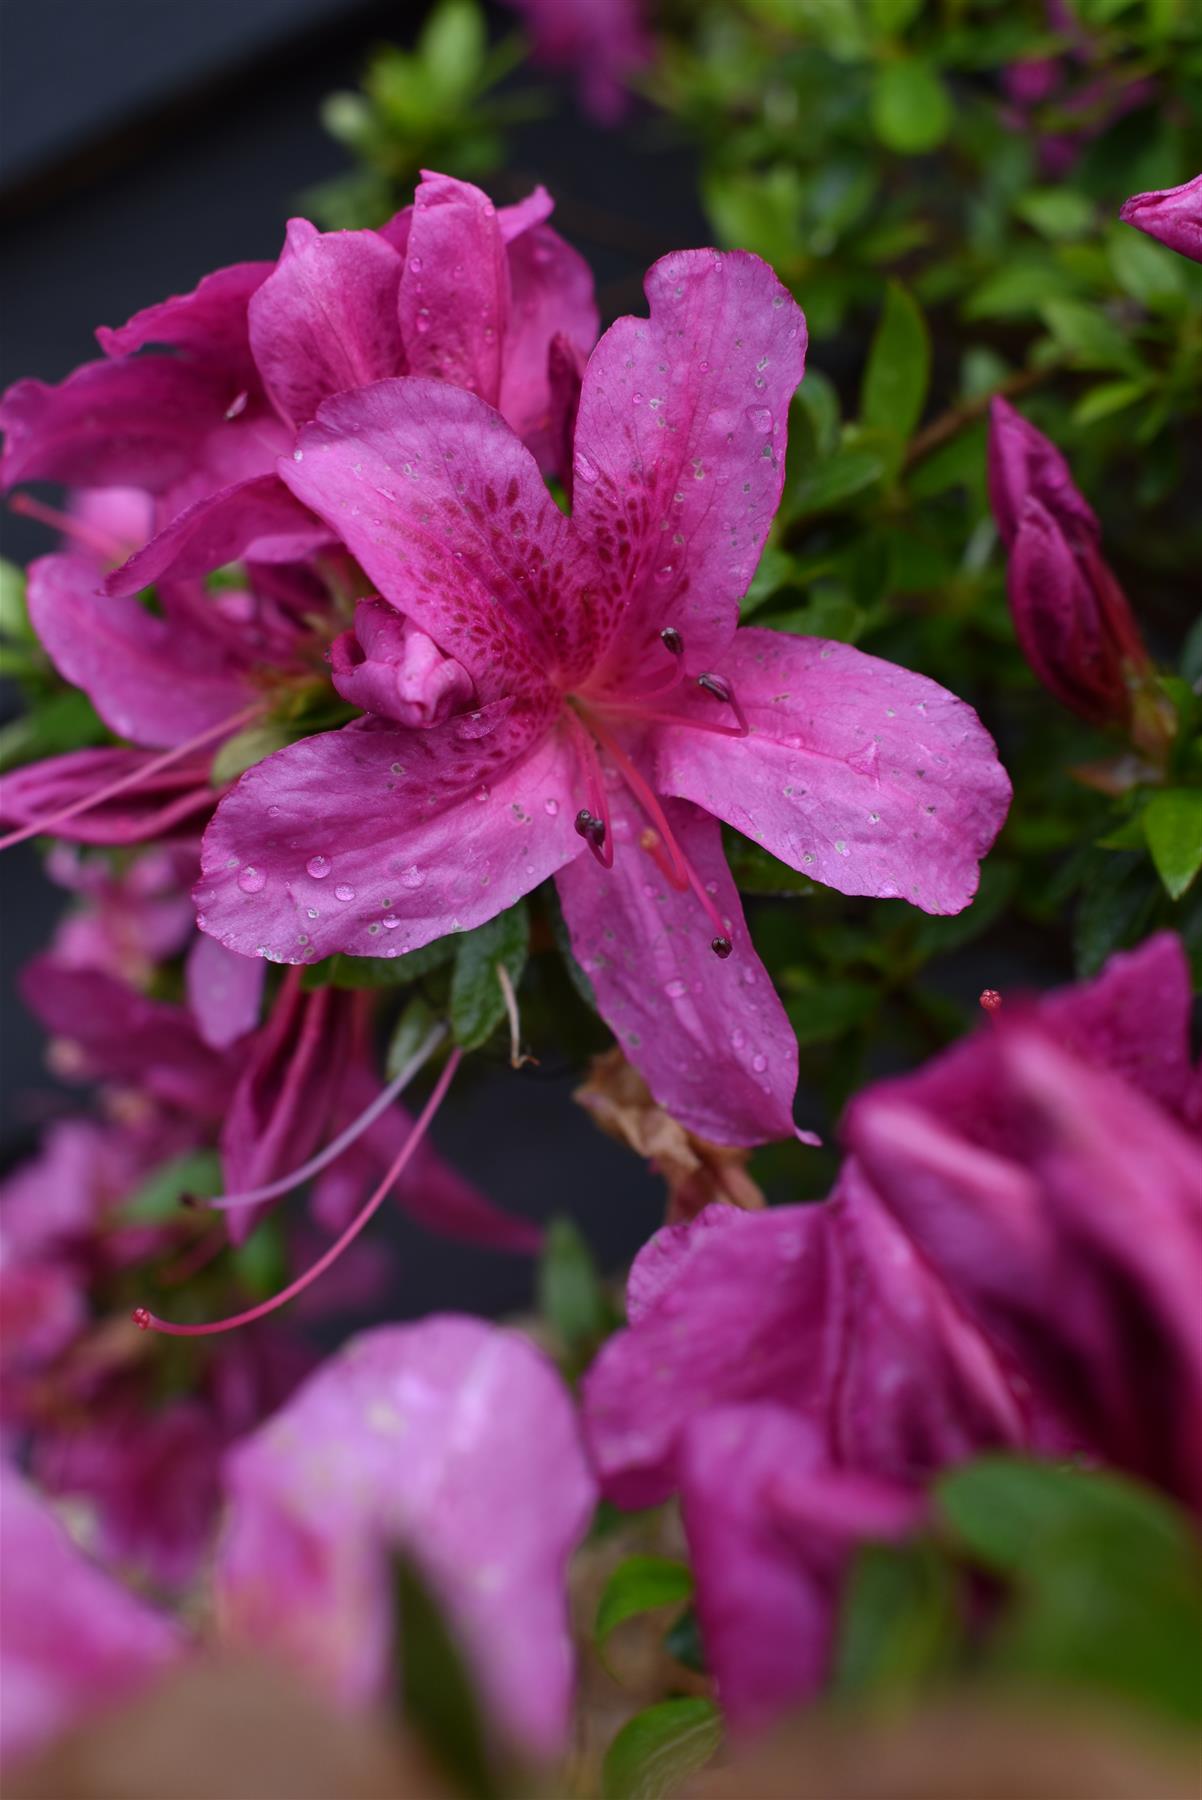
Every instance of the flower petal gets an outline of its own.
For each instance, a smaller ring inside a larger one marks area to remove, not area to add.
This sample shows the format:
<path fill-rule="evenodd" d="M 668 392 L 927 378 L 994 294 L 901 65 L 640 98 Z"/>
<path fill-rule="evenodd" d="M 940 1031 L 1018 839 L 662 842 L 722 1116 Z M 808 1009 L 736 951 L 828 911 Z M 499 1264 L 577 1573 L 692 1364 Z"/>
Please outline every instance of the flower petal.
<path fill-rule="evenodd" d="M 1202 262 L 1202 173 L 1173 189 L 1136 194 L 1124 202 L 1118 214 L 1121 219 L 1191 260 Z"/>
<path fill-rule="evenodd" d="M 596 340 L 599 325 L 591 272 L 585 260 L 552 229 L 540 223 L 518 235 L 508 248 L 510 303 L 498 406 L 503 415 L 536 456 L 543 470 L 560 473 L 564 464 L 563 401 L 566 383 L 551 381 L 552 344 L 559 337 L 582 366 Z M 562 347 L 558 353 L 561 364 L 566 360 Z"/>
<path fill-rule="evenodd" d="M 179 619 L 155 617 L 135 600 L 106 597 L 100 590 L 100 575 L 87 559 L 72 555 L 52 555 L 37 559 L 28 570 L 28 603 L 31 622 L 58 672 L 86 693 L 109 729 L 144 746 L 166 748 L 182 744 L 244 708 L 253 696 L 242 670 L 230 658 L 219 641 Z"/>
<path fill-rule="evenodd" d="M 842 644 L 744 628 L 720 666 L 750 720 L 751 736 L 739 741 L 670 726 L 659 733 L 659 783 L 664 790 L 695 801 L 801 872 L 844 893 L 904 898 L 928 912 L 953 913 L 966 906 L 976 890 L 979 864 L 1004 821 L 1011 789 L 990 737 L 968 706 L 931 681 Z M 715 701 L 699 694 L 688 706 L 701 719 L 713 716 Z"/>
<path fill-rule="evenodd" d="M 153 1678 L 183 1652 L 183 1642 L 174 1625 L 108 1577 L 76 1548 L 55 1516 L 6 1460 L 0 1464 L 0 1526 L 3 1538 L 0 1605 L 4 1626 L 0 1664 L 4 1697 L 0 1751 L 6 1766 L 39 1748 L 89 1714 L 123 1698 Z"/>
<path fill-rule="evenodd" d="M 216 796 L 209 778 L 211 754 L 166 767 L 102 803 L 54 825 L 54 836 L 71 842 L 116 845 L 156 840 L 184 829 L 197 831 L 214 806 Z M 156 758 L 148 751 L 109 747 L 71 752 L 27 765 L 8 774 L 0 784 L 0 817 L 6 825 L 25 827 L 132 775 Z"/>
<path fill-rule="evenodd" d="M 383 382 L 325 403 L 316 422 L 301 432 L 294 457 L 280 462 L 280 474 L 296 497 L 329 523 L 356 557 L 379 591 L 468 670 L 483 701 L 545 687 L 546 673 L 570 651 L 585 605 L 582 596 L 592 573 L 586 552 L 572 541 L 571 526 L 553 502 L 533 458 L 495 412 L 473 395 L 440 382 L 409 378 Z"/>
<path fill-rule="evenodd" d="M 356 606 L 354 626 L 334 640 L 329 653 L 333 684 L 343 698 L 364 711 L 411 728 L 425 728 L 471 706 L 473 695 L 472 682 L 460 663 L 442 654 L 433 640 L 385 602 L 365 599 Z"/>
<path fill-rule="evenodd" d="M 574 522 L 618 579 L 598 622 L 599 642 L 610 641 L 602 672 L 618 685 L 659 651 L 658 634 L 669 624 L 682 632 L 689 669 L 699 674 L 726 650 L 737 624 L 739 603 L 752 578 L 782 491 L 789 402 L 802 376 L 806 344 L 805 318 L 769 266 L 748 253 L 699 250 L 671 254 L 655 264 L 645 280 L 651 319 L 620 318 L 601 339 L 585 372 L 575 436 Z"/>
<path fill-rule="evenodd" d="M 491 730 L 486 708 L 420 732 L 365 721 L 294 744 L 250 769 L 223 801 L 202 846 L 202 876 L 196 891 L 200 926 L 240 953 L 297 963 L 334 953 L 391 956 L 490 919 L 582 851 L 584 845 L 573 829 L 574 760 L 546 721 L 516 707 Z"/>
<path fill-rule="evenodd" d="M 297 561 L 330 542 L 331 532 L 311 513 L 295 501 L 275 474 L 263 474 L 235 483 L 204 496 L 175 517 L 171 523 L 108 578 L 105 591 L 114 596 L 129 596 L 169 575 L 176 580 L 202 575 L 226 564 L 248 558 L 265 563 Z"/>
<path fill-rule="evenodd" d="M 170 345 L 183 352 L 192 360 L 211 364 L 229 380 L 231 402 L 239 390 L 258 383 L 248 339 L 247 305 L 251 297 L 275 267 L 271 262 L 249 262 L 225 267 L 204 276 L 191 292 L 151 305 L 134 314 L 124 325 L 116 328 L 101 326 L 95 332 L 101 347 L 109 357 L 127 355 L 148 345 Z"/>
<path fill-rule="evenodd" d="M 318 1372 L 272 1422 L 236 1449 L 226 1465 L 232 1507 L 216 1570 L 219 1607 L 227 1634 L 265 1649 L 282 1650 L 345 1701 L 362 1704 L 378 1699 L 388 1678 L 389 1552 L 399 1548 L 416 1557 L 459 1631 L 496 1721 L 529 1752 L 549 1755 L 562 1746 L 568 1726 L 573 1671 L 565 1578 L 567 1557 L 587 1527 L 595 1495 L 569 1397 L 550 1363 L 523 1338 L 475 1319 L 446 1316 L 363 1334 Z"/>
<path fill-rule="evenodd" d="M 1007 549 L 1012 549 L 1026 501 L 1033 497 L 1051 514 L 1072 544 L 1100 543 L 1101 531 L 1098 519 L 1077 488 L 1068 463 L 1056 445 L 1000 396 L 991 402 L 988 447 L 988 478 L 990 501 L 998 531 Z"/>
<path fill-rule="evenodd" d="M 7 438 L 0 465 L 0 488 L 36 478 L 83 486 L 136 486 L 159 494 L 188 472 L 203 436 L 219 422 L 228 401 L 211 372 L 178 358 L 152 356 L 84 364 L 56 387 L 28 378 L 11 387 L 0 402 L 0 426 Z"/>
<path fill-rule="evenodd" d="M 509 310 L 509 272 L 496 207 L 480 189 L 467 182 L 425 171 L 416 192 L 399 297 L 399 317 L 410 371 L 415 375 L 437 378 L 474 393 L 496 406 L 501 388 L 501 364 Z"/>
<path fill-rule="evenodd" d="M 201 1039 L 212 1048 L 224 1051 L 256 1027 L 259 1019 L 266 969 L 263 959 L 235 955 L 212 938 L 197 932 L 186 957 L 185 974 L 189 1008 L 197 1024 Z"/>
<path fill-rule="evenodd" d="M 734 943 L 733 953 L 723 960 L 711 948 L 716 929 L 694 894 L 673 889 L 638 843 L 644 820 L 632 803 L 616 792 L 609 797 L 615 864 L 607 871 L 586 855 L 559 873 L 557 883 L 575 954 L 593 983 L 602 1015 L 662 1106 L 687 1129 L 718 1143 L 756 1143 L 793 1135 L 792 1103 L 797 1081 L 796 1039 L 768 975 L 750 943 L 736 887 L 726 864 L 718 824 L 691 807 L 668 801 L 665 811 L 681 850 L 706 888 Z"/>

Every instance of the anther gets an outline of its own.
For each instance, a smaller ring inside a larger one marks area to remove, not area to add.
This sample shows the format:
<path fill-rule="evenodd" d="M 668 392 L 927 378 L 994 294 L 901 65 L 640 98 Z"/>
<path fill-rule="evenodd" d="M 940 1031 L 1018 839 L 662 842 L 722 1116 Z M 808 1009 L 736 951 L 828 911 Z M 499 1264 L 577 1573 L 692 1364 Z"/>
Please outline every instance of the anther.
<path fill-rule="evenodd" d="M 591 835 L 592 831 L 597 822 L 589 809 L 583 808 L 577 813 L 574 823 L 576 832 L 587 840 Z"/>
<path fill-rule="evenodd" d="M 732 696 L 730 686 L 720 677 L 709 672 L 700 674 L 697 678 L 697 685 L 704 689 L 724 704 L 730 704 Z"/>
<path fill-rule="evenodd" d="M 681 633 L 675 627 L 666 627 L 660 633 L 661 639 L 666 649 L 675 657 L 682 657 L 684 650 L 684 642 Z"/>
<path fill-rule="evenodd" d="M 732 941 L 728 937 L 720 935 L 714 937 L 711 941 L 711 950 L 718 957 L 723 960 L 731 955 L 733 947 Z"/>
<path fill-rule="evenodd" d="M 995 1013 L 1003 1006 L 1002 995 L 997 990 L 987 989 L 979 995 L 979 1006 L 988 1013 Z"/>

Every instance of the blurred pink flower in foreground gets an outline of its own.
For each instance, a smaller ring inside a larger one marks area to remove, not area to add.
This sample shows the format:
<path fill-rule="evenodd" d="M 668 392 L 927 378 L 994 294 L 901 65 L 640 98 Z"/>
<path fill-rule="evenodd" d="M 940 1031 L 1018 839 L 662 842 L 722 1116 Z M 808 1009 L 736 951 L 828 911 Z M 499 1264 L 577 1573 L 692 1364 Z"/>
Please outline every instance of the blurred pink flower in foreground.
<path fill-rule="evenodd" d="M 1193 1128 L 1202 1116 L 1202 1088 L 1188 1058 L 1189 973 L 1179 941 L 1166 934 L 1112 961 L 1098 981 L 1007 1012 L 914 1075 L 871 1087 L 850 1109 L 846 1135 L 853 1154 L 828 1202 L 751 1214 L 711 1207 L 690 1225 L 662 1229 L 635 1260 L 628 1289 L 629 1328 L 607 1343 L 584 1382 L 584 1421 L 605 1494 L 626 1507 L 650 1504 L 679 1489 L 694 1560 L 700 1621 L 724 1706 L 735 1725 L 756 1724 L 816 1690 L 827 1674 L 840 1573 L 857 1539 L 894 1536 L 921 1521 L 924 1479 L 990 1446 L 1021 1446 L 1051 1455 L 1080 1452 L 1133 1471 L 1202 1508 L 1202 1207 Z"/>
<path fill-rule="evenodd" d="M 521 1336 L 470 1317 L 436 1316 L 414 1325 L 379 1328 L 352 1341 L 305 1384 L 289 1405 L 230 1454 L 225 1468 L 230 1513 L 214 1571 L 219 1625 L 227 1640 L 291 1658 L 337 1702 L 363 1706 L 385 1695 L 394 1656 L 404 1657 L 404 1619 L 394 1620 L 389 1557 L 400 1551 L 415 1558 L 463 1642 L 490 1713 L 502 1732 L 529 1754 L 548 1757 L 565 1746 L 573 1686 L 573 1658 L 567 1611 L 566 1567 L 591 1518 L 596 1493 L 570 1396 L 550 1362 Z"/>

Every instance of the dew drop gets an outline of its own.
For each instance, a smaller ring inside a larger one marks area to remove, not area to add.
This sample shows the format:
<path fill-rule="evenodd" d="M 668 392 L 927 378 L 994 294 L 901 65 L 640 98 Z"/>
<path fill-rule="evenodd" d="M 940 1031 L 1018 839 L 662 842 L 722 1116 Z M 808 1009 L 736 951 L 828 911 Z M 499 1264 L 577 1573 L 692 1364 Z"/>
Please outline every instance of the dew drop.
<path fill-rule="evenodd" d="M 382 921 L 383 927 L 386 931 L 392 931 L 398 929 L 402 921 L 394 914 L 386 916 Z"/>
<path fill-rule="evenodd" d="M 328 857 L 320 853 L 310 858 L 306 864 L 307 873 L 315 880 L 325 879 L 331 871 L 331 863 Z"/>
<path fill-rule="evenodd" d="M 674 999 L 683 998 L 687 992 L 687 986 L 683 979 L 675 978 L 666 983 L 664 989 L 665 994 Z"/>
<path fill-rule="evenodd" d="M 245 893 L 252 894 L 260 892 L 266 884 L 266 875 L 263 870 L 251 865 L 246 865 L 238 876 L 238 887 Z"/>
<path fill-rule="evenodd" d="M 763 1073 L 767 1067 L 767 1058 L 762 1054 L 756 1054 L 752 1060 L 752 1067 L 755 1073 Z"/>
<path fill-rule="evenodd" d="M 399 878 L 402 885 L 408 889 L 417 889 L 424 884 L 426 877 L 423 871 L 415 865 L 411 865 L 401 872 Z"/>
<path fill-rule="evenodd" d="M 558 814 L 559 808 L 559 802 L 553 798 L 547 798 L 544 803 L 544 809 L 548 816 L 554 817 Z"/>
<path fill-rule="evenodd" d="M 336 886 L 334 891 L 336 899 L 343 903 L 352 901 L 355 897 L 355 889 L 347 883 L 341 883 Z"/>
<path fill-rule="evenodd" d="M 746 416 L 753 429 L 765 434 L 772 430 L 773 423 L 773 416 L 771 410 L 763 405 L 746 409 Z"/>
<path fill-rule="evenodd" d="M 478 803 L 482 804 L 487 803 L 490 797 L 490 791 L 486 784 L 482 784 L 475 790 L 475 798 Z"/>
<path fill-rule="evenodd" d="M 586 455 L 578 454 L 575 459 L 574 467 L 576 475 L 587 484 L 591 485 L 597 481 L 599 473 L 597 466 Z"/>
<path fill-rule="evenodd" d="M 293 460 L 299 463 L 299 462 L 303 461 L 303 452 L 299 447 L 293 451 Z"/>

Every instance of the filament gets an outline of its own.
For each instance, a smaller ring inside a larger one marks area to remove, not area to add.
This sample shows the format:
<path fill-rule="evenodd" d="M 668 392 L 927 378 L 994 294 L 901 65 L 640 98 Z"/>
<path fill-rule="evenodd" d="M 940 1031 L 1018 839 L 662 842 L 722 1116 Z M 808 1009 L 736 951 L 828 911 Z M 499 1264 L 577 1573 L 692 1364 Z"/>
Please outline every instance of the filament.
<path fill-rule="evenodd" d="M 142 1330 L 152 1329 L 169 1336 L 192 1337 L 215 1335 L 244 1326 L 272 1313 L 298 1296 L 331 1267 L 368 1224 L 416 1152 L 446 1093 L 463 1053 L 456 1047 L 450 1057 L 403 1147 L 382 1180 L 357 1216 L 314 1264 L 278 1293 L 255 1307 L 224 1319 L 196 1325 L 175 1324 L 161 1319 L 142 1306 L 134 1309 L 133 1320 Z"/>
<path fill-rule="evenodd" d="M 222 1195 L 203 1201 L 207 1208 L 222 1211 L 260 1204 L 282 1196 L 324 1170 L 370 1128 L 395 1100 L 424 1065 L 446 1036 L 447 1026 L 439 1022 L 433 1027 L 417 1050 L 397 1075 L 341 1133 L 300 1167 L 268 1183 L 239 1193 Z"/>
<path fill-rule="evenodd" d="M 32 837 L 50 832 L 57 826 L 90 810 L 121 793 L 136 788 L 163 769 L 181 760 L 205 744 L 263 715 L 265 706 L 259 701 L 209 727 L 184 743 L 168 750 L 126 775 L 59 809 L 34 820 L 0 839 L 0 851 L 6 850 Z"/>
<path fill-rule="evenodd" d="M 19 493 L 8 500 L 9 510 L 16 514 L 34 519 L 95 552 L 107 561 L 123 562 L 130 553 L 129 547 L 116 538 L 88 522 L 38 500 L 26 493 Z"/>

